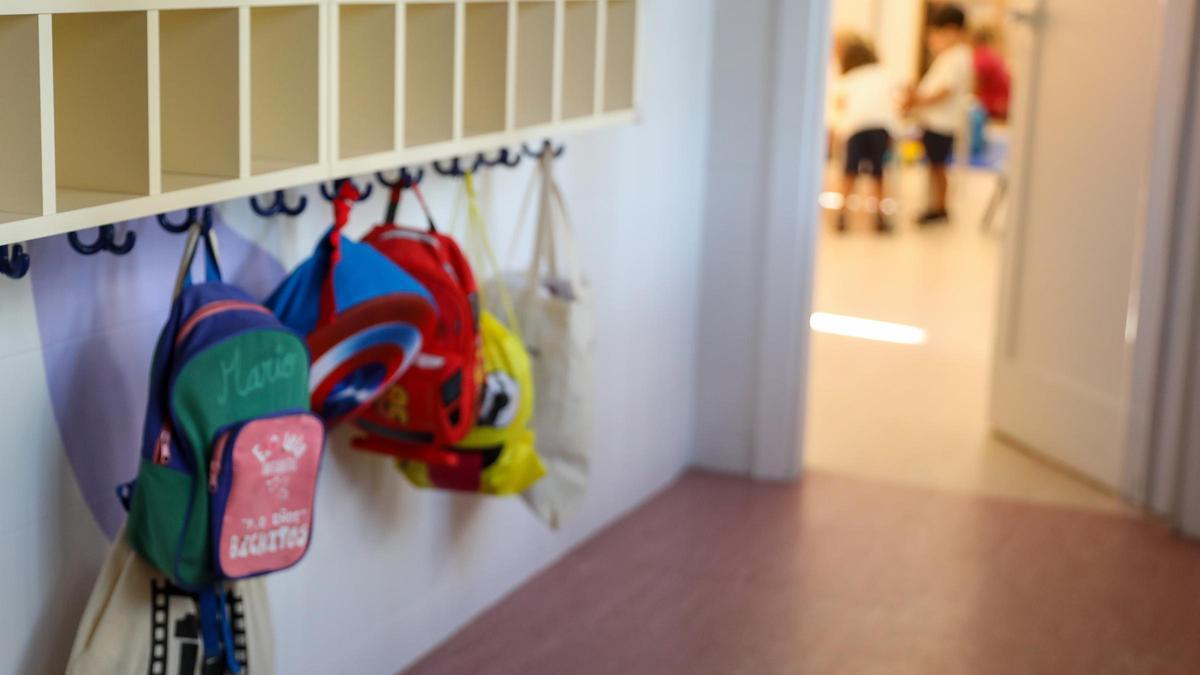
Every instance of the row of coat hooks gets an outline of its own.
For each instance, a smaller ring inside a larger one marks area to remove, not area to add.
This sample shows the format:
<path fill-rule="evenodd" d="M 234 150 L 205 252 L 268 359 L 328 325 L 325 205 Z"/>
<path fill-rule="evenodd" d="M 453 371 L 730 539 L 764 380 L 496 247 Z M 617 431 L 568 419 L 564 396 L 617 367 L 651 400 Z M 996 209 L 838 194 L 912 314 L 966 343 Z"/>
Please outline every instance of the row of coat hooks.
<path fill-rule="evenodd" d="M 480 152 L 473 161 L 456 157 L 446 162 L 434 161 L 429 168 L 442 177 L 457 178 L 489 168 L 516 168 L 526 157 L 540 161 L 549 153 L 554 159 L 563 155 L 566 146 L 555 146 L 548 138 L 535 150 L 524 144 L 515 152 L 502 148 L 493 159 Z M 120 237 L 114 224 L 100 225 L 95 240 L 86 243 L 77 231 L 68 234 L 69 245 L 79 254 L 89 256 L 105 252 L 118 256 L 124 255 L 133 250 L 137 239 L 137 232 L 127 231 Z M 279 215 L 298 216 L 307 208 L 308 198 L 302 195 L 294 205 L 287 205 L 285 192 L 281 189 L 274 192 L 267 204 L 256 196 L 250 198 L 251 209 L 261 217 L 271 217 Z M 0 245 L 0 275 L 19 280 L 29 272 L 30 257 L 22 244 Z M 211 206 L 187 208 L 183 220 L 173 222 L 167 214 L 157 215 L 158 224 L 170 233 L 179 234 L 187 232 L 198 221 L 205 227 L 212 227 Z M 403 166 L 395 178 L 390 178 L 383 172 L 376 172 L 375 179 L 388 190 L 398 187 L 410 188 L 421 183 L 426 173 L 424 167 L 413 170 Z M 332 189 L 322 184 L 319 191 L 326 200 L 333 201 L 341 185 L 353 179 L 343 178 L 334 182 Z M 358 201 L 366 200 L 373 192 L 373 183 L 368 183 L 363 187 L 354 186 L 358 194 Z"/>

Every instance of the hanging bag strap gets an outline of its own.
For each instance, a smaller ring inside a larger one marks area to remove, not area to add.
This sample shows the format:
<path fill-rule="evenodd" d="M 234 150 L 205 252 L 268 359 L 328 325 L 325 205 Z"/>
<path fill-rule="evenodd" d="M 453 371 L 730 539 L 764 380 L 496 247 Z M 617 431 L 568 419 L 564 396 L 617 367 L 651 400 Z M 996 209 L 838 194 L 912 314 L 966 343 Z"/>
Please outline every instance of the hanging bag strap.
<path fill-rule="evenodd" d="M 222 584 L 218 583 L 199 590 L 197 600 L 201 632 L 204 650 L 205 672 L 224 670 L 233 675 L 241 674 L 241 666 L 235 655 L 235 646 L 227 602 Z"/>
<path fill-rule="evenodd" d="M 429 233 L 434 234 L 438 233 L 432 213 L 418 183 L 412 182 L 407 188 L 403 180 L 390 188 L 389 202 L 385 216 L 384 224 L 397 226 L 396 217 L 403 198 L 403 193 L 407 190 L 412 191 L 421 207 L 426 219 Z"/>
<path fill-rule="evenodd" d="M 336 270 L 342 259 L 342 231 L 349 221 L 352 206 L 360 199 L 360 194 L 350 180 L 341 181 L 336 195 L 332 203 L 334 211 L 334 223 L 329 234 L 329 267 L 322 288 L 317 327 L 325 327 L 333 323 L 336 312 L 335 278 Z"/>
<path fill-rule="evenodd" d="M 569 268 L 566 273 L 575 293 L 580 292 L 583 287 L 582 267 L 579 260 L 577 245 L 574 234 L 575 228 L 560 187 L 549 166 L 547 172 L 547 186 L 550 191 L 552 199 L 552 205 L 557 208 L 558 218 L 551 221 L 558 224 L 554 231 L 556 237 L 560 235 L 566 255 Z"/>
<path fill-rule="evenodd" d="M 221 281 L 220 260 L 216 236 L 213 230 L 212 207 L 205 207 L 201 218 L 194 220 L 188 232 L 188 237 L 177 274 L 172 299 L 177 299 L 185 288 L 189 287 L 192 283 L 191 269 L 201 239 L 204 243 L 205 253 L 206 278 L 208 282 Z"/>
<path fill-rule="evenodd" d="M 464 243 L 468 255 L 471 259 L 473 266 L 477 267 L 480 262 L 474 255 L 474 239 L 469 237 L 463 238 L 467 233 L 462 224 L 466 194 L 465 183 L 460 181 L 458 189 L 454 191 L 454 198 L 450 211 L 448 234 Z"/>
<path fill-rule="evenodd" d="M 391 186 L 383 223 L 387 225 L 396 225 L 396 217 L 402 200 L 403 192 L 403 188 L 401 184 Z"/>
<path fill-rule="evenodd" d="M 541 183 L 541 190 L 537 218 L 537 228 L 532 259 L 527 274 L 525 294 L 536 293 L 541 283 L 543 266 L 548 269 L 550 280 L 561 279 L 558 255 L 560 242 L 566 252 L 568 268 L 565 272 L 573 292 L 579 292 L 582 287 L 582 269 L 579 262 L 568 211 L 553 172 L 553 157 L 547 152 L 540 160 L 537 176 Z"/>
<path fill-rule="evenodd" d="M 541 184 L 537 214 L 537 223 L 534 241 L 534 248 L 527 274 L 525 292 L 527 296 L 536 293 L 540 285 L 542 269 L 544 260 L 549 262 L 551 278 L 557 275 L 557 263 L 555 251 L 550 195 L 549 152 L 540 158 L 536 175 Z"/>
<path fill-rule="evenodd" d="M 546 232 L 543 236 L 544 255 L 546 256 L 549 271 L 553 279 L 559 278 L 559 273 L 556 222 L 553 211 L 553 191 L 555 183 L 553 172 L 553 164 L 554 158 L 552 153 L 547 152 L 543 154 L 538 166 L 543 175 L 543 201 L 545 208 L 542 218 Z"/>
<path fill-rule="evenodd" d="M 505 259 L 506 267 L 513 268 L 517 245 L 524 231 L 525 225 L 529 217 L 529 210 L 532 204 L 534 192 L 542 178 L 542 173 L 539 169 L 530 173 L 530 178 L 518 210 L 516 223 Z"/>
<path fill-rule="evenodd" d="M 495 276 L 497 291 L 510 330 L 523 342 L 522 334 L 513 303 L 502 276 L 502 272 L 492 246 L 486 224 L 481 213 L 475 188 L 473 171 L 465 171 L 464 182 L 467 198 L 468 222 L 474 238 L 478 243 Z M 480 298 L 485 306 L 484 289 L 485 284 L 481 284 L 479 288 Z"/>

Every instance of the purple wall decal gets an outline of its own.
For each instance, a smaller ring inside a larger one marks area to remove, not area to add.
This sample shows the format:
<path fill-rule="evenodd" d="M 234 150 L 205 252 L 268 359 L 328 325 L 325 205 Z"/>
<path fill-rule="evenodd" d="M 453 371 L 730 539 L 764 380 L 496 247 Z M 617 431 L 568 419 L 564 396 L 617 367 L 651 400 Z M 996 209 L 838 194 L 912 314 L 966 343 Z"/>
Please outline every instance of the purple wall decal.
<path fill-rule="evenodd" d="M 172 290 L 186 236 L 165 232 L 152 217 L 117 225 L 119 242 L 124 230 L 137 232 L 137 243 L 131 253 L 119 257 L 106 252 L 84 257 L 71 249 L 65 236 L 37 240 L 30 244 L 32 282 L 45 371 L 55 416 L 70 465 L 85 499 L 102 530 L 112 539 L 126 516 L 115 495 L 114 487 L 135 477 L 146 404 L 150 362 L 157 339 L 170 308 Z M 284 270 L 273 256 L 227 227 L 214 212 L 225 280 L 241 287 L 255 297 L 265 298 L 283 278 Z M 96 234 L 85 231 L 79 237 L 87 244 Z"/>

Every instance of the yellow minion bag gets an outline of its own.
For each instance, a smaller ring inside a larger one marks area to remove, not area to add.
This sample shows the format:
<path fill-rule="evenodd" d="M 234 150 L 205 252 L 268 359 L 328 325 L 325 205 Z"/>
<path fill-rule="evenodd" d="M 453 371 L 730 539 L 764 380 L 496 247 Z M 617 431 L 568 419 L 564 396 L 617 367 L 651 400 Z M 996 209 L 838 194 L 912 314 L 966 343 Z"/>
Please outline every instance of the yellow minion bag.
<path fill-rule="evenodd" d="M 490 312 L 483 310 L 480 315 L 481 362 L 483 370 L 475 425 L 463 440 L 453 447 L 421 451 L 397 461 L 399 468 L 413 483 L 421 487 L 447 489 L 495 495 L 512 495 L 522 493 L 546 474 L 546 469 L 535 449 L 535 433 L 532 426 L 535 396 L 530 358 L 521 338 L 511 302 L 501 284 L 500 299 L 509 323 L 509 328 Z M 465 180 L 470 221 L 475 235 L 495 268 L 495 260 L 477 205 L 472 176 L 468 173 Z"/>

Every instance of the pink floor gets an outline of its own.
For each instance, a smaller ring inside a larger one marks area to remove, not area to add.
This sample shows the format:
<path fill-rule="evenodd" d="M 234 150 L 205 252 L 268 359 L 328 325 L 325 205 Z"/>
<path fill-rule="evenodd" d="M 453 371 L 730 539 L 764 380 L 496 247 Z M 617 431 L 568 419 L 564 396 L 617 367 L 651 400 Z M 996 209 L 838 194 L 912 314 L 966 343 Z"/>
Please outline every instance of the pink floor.
<path fill-rule="evenodd" d="M 939 673 L 1200 673 L 1200 547 L 1175 539 L 1165 528 L 1134 518 L 929 491 L 810 472 L 800 486 L 769 486 L 695 472 L 509 596 L 409 671 L 418 674 L 584 674 Z"/>

